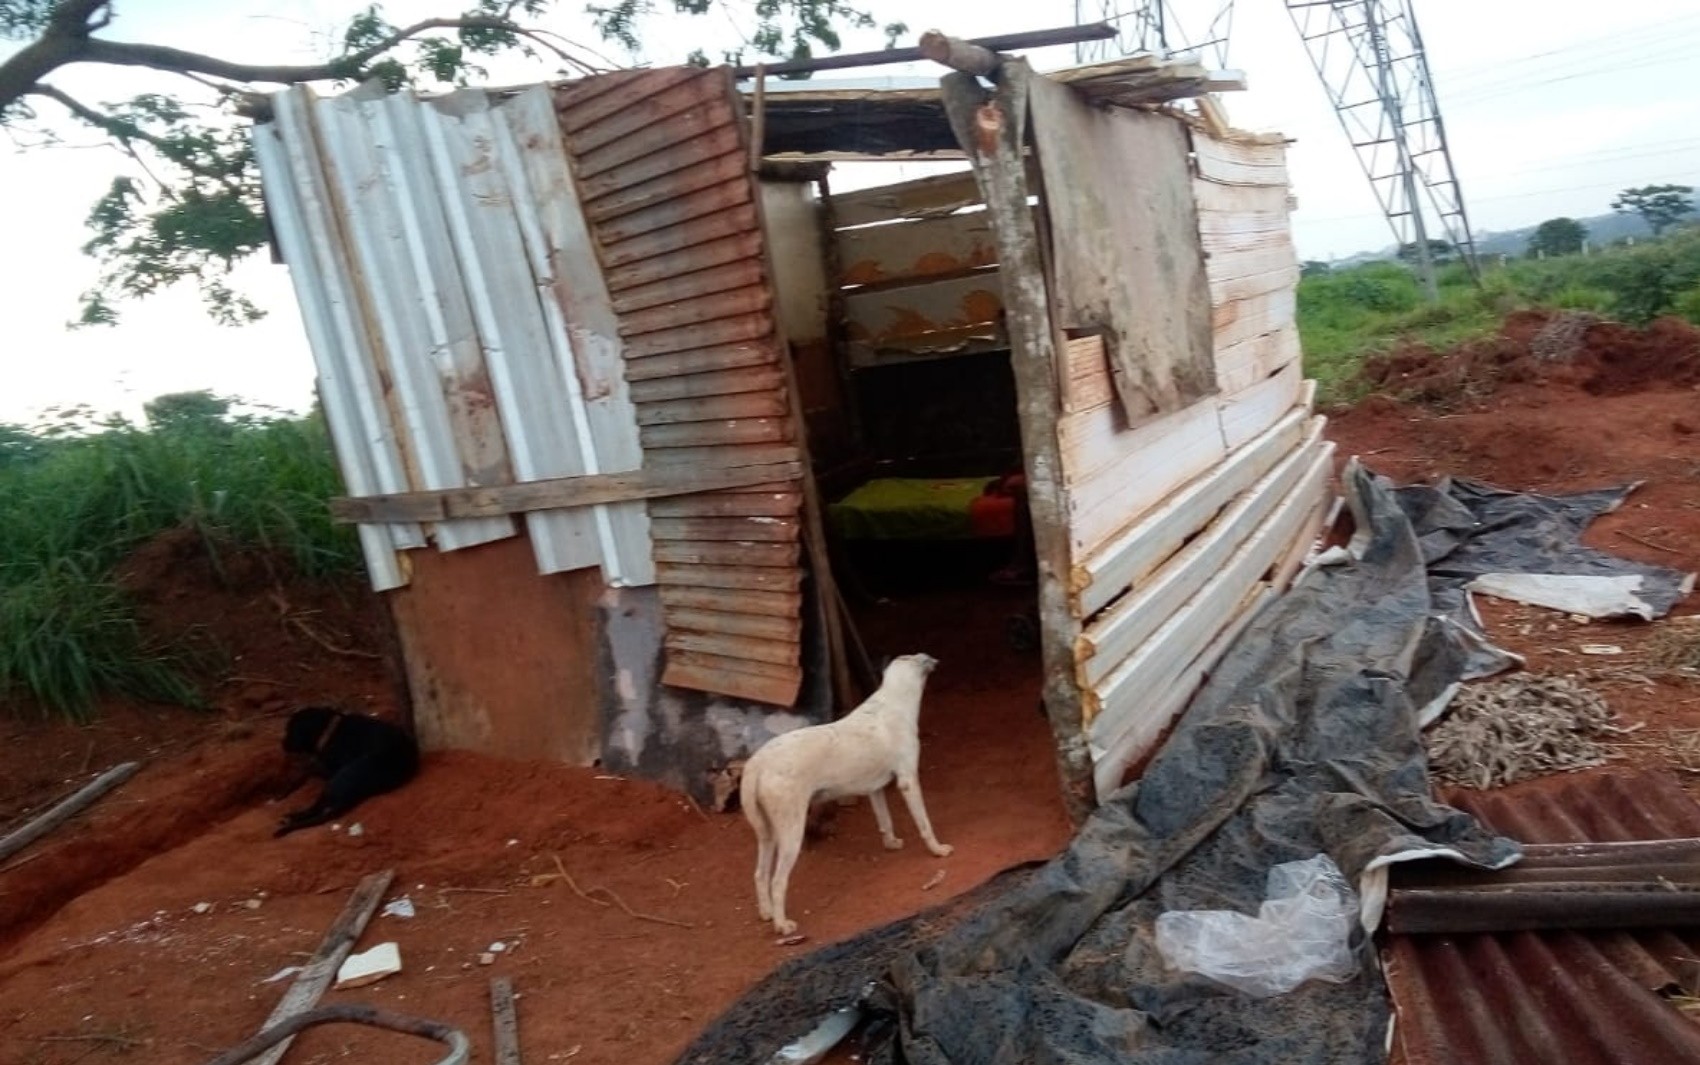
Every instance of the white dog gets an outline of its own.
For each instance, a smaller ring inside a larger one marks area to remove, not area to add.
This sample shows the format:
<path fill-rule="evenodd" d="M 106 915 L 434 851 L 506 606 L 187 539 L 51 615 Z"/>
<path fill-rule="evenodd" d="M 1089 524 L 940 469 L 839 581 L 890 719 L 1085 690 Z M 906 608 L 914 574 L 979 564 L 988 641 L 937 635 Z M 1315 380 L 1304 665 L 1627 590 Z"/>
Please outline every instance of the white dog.
<path fill-rule="evenodd" d="M 885 847 L 899 849 L 903 842 L 895 835 L 883 789 L 894 780 L 931 854 L 948 857 L 953 848 L 938 841 L 927 816 L 918 781 L 918 715 L 925 681 L 938 662 L 927 654 L 913 654 L 893 659 L 885 669 L 881 687 L 855 710 L 836 722 L 797 729 L 772 739 L 747 761 L 739 788 L 742 808 L 757 836 L 758 853 L 755 877 L 758 911 L 783 936 L 794 933 L 797 925 L 785 916 L 787 882 L 802 845 L 811 803 L 868 795 Z"/>

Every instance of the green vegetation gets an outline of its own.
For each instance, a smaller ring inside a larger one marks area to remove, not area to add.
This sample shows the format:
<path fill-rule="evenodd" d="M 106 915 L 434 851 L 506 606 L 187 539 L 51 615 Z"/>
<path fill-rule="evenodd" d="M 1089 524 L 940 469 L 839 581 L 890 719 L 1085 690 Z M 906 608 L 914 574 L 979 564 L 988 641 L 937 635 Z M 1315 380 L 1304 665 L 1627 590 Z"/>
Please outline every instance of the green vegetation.
<path fill-rule="evenodd" d="M 1308 373 L 1318 379 L 1322 399 L 1331 402 L 1353 399 L 1356 374 L 1365 356 L 1411 341 L 1441 348 L 1493 333 L 1506 313 L 1526 306 L 1586 310 L 1634 324 L 1643 324 L 1660 315 L 1676 314 L 1700 324 L 1700 228 L 1690 227 L 1656 240 L 1604 249 L 1594 254 L 1484 263 L 1483 285 L 1475 287 L 1462 264 L 1451 264 L 1439 271 L 1440 302 L 1428 304 L 1411 268 L 1396 262 L 1378 262 L 1341 270 L 1306 269 L 1298 289 L 1298 318 Z"/>
<path fill-rule="evenodd" d="M 65 411 L 44 427 L 0 426 L 0 703 L 15 713 L 30 709 L 86 720 L 100 694 L 117 693 L 187 705 L 199 703 L 180 650 L 150 645 L 113 573 L 116 566 L 132 549 L 166 529 L 190 527 L 202 538 L 216 566 L 220 550 L 256 547 L 289 559 L 297 572 L 317 577 L 358 571 L 359 553 L 352 532 L 330 521 L 325 501 L 341 489 L 322 420 L 231 414 L 229 401 L 199 392 L 159 398 L 148 406 L 151 429 L 114 418 L 96 420 L 84 409 Z"/>

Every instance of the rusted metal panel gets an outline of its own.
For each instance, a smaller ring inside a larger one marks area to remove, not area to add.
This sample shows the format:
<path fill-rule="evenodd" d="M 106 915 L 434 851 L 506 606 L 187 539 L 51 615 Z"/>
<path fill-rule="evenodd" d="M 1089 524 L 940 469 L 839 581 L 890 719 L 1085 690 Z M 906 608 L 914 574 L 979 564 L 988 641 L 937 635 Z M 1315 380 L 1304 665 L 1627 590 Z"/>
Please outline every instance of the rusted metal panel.
<path fill-rule="evenodd" d="M 1694 993 L 1700 933 L 1666 928 L 1631 931 L 1572 931 L 1388 937 L 1382 954 L 1396 1010 L 1396 1057 L 1409 1065 L 1504 1065 L 1561 1061 L 1569 1065 L 1700 1062 L 1700 1026 L 1664 997 L 1676 991 Z M 1442 798 L 1477 817 L 1487 828 L 1527 843 L 1546 844 L 1670 839 L 1700 836 L 1700 808 L 1667 773 L 1587 772 L 1503 791 L 1448 790 Z"/>
<path fill-rule="evenodd" d="M 710 470 L 778 454 L 796 458 L 791 397 L 783 370 L 774 291 L 761 238 L 756 182 L 749 168 L 742 107 L 725 72 L 667 70 L 623 78 L 605 92 L 570 85 L 557 93 L 559 120 L 616 315 L 647 463 Z M 769 493 L 707 494 L 669 501 L 650 513 L 667 636 L 664 684 L 789 706 L 801 688 L 800 629 L 800 514 L 789 498 L 802 496 L 800 479 Z M 667 593 L 723 587 L 782 594 L 747 612 L 750 601 L 731 596 L 709 607 Z"/>
<path fill-rule="evenodd" d="M 997 251 L 987 212 L 978 212 L 840 231 L 838 237 L 842 284 L 858 285 L 951 275 L 997 264 Z"/>
<path fill-rule="evenodd" d="M 1003 348 L 1010 344 L 1001 323 L 1004 309 L 1003 284 L 999 271 L 976 272 L 967 276 L 898 287 L 851 290 L 845 297 L 846 330 L 852 365 L 871 366 L 897 358 Z"/>

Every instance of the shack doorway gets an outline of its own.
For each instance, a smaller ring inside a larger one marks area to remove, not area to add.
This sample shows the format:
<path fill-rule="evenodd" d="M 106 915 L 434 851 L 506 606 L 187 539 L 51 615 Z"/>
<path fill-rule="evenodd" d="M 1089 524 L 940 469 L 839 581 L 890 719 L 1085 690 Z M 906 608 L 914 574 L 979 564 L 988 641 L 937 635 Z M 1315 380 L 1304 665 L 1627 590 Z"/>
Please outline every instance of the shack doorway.
<path fill-rule="evenodd" d="M 764 187 L 767 220 L 834 575 L 847 616 L 846 654 L 868 690 L 884 657 L 923 651 L 940 659 L 940 704 L 964 687 L 1023 707 L 1038 743 L 1047 742 L 1037 706 L 1041 675 L 1036 558 L 1026 496 L 1020 420 L 994 240 L 973 174 L 962 164 L 953 171 L 894 183 L 852 173 L 862 187 L 836 192 L 824 165 L 806 171 L 771 169 Z M 877 174 L 897 167 L 869 163 L 857 168 Z"/>

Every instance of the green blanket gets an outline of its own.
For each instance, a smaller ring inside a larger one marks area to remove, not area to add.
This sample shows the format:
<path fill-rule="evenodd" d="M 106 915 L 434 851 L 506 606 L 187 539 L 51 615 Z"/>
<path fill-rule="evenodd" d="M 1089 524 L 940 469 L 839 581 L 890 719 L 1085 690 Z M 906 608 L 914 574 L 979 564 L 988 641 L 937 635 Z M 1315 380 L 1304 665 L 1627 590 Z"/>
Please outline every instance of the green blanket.
<path fill-rule="evenodd" d="M 974 538 L 969 505 L 980 496 L 991 477 L 935 479 L 882 478 L 867 482 L 840 501 L 829 506 L 829 521 L 839 538 L 866 540 L 950 540 Z"/>

